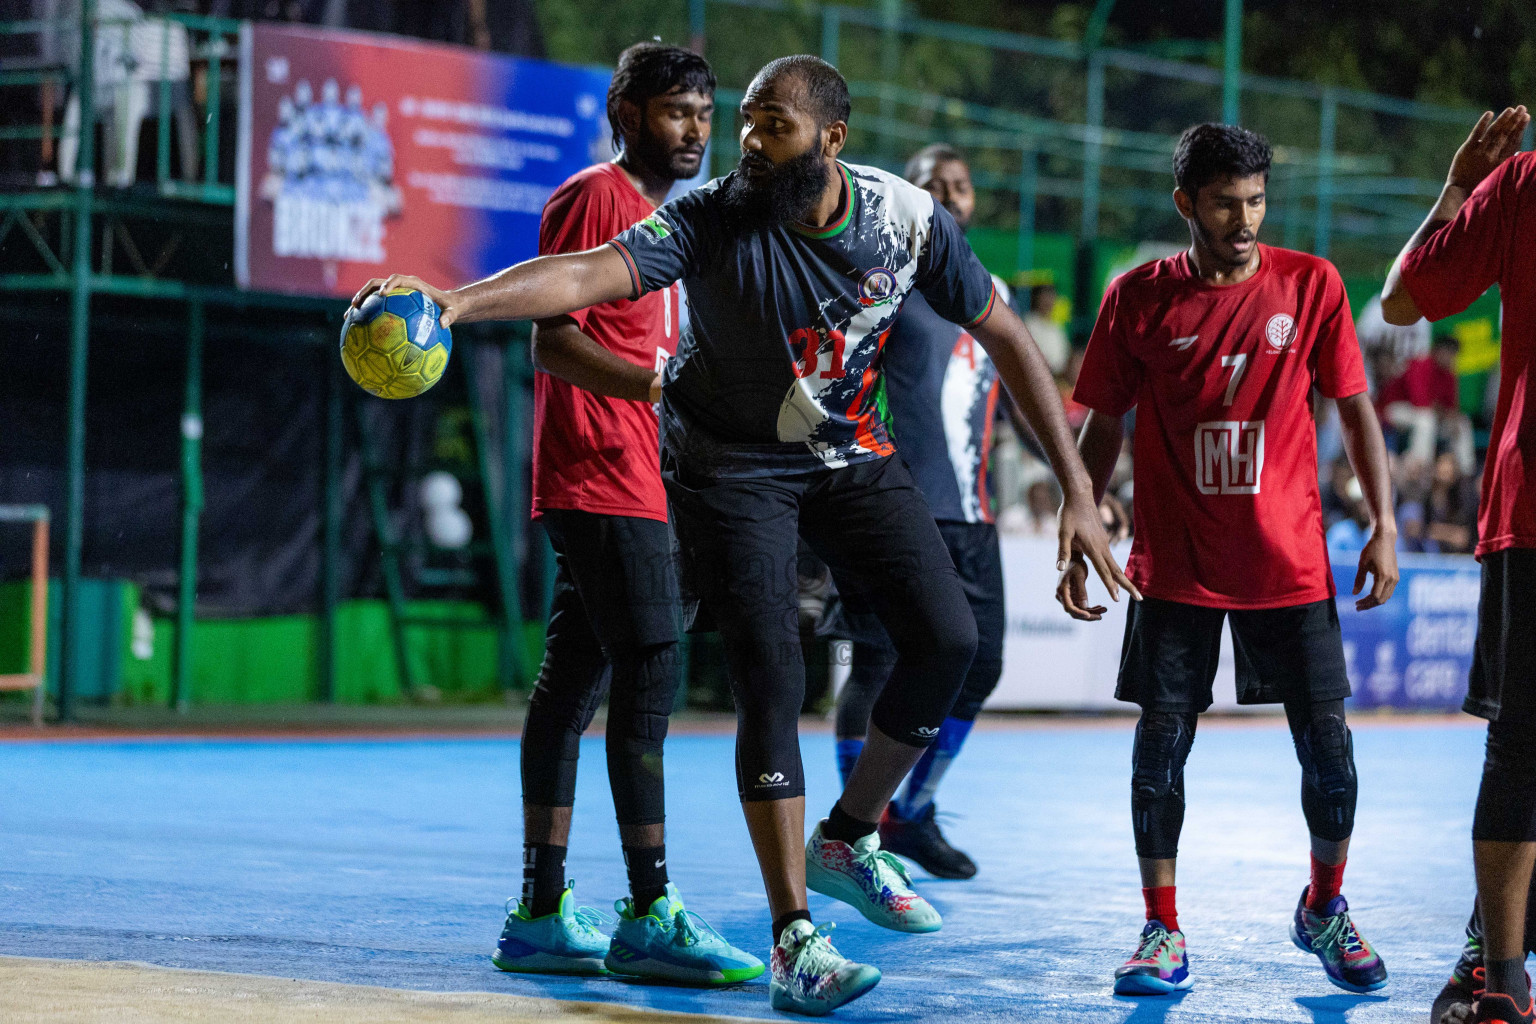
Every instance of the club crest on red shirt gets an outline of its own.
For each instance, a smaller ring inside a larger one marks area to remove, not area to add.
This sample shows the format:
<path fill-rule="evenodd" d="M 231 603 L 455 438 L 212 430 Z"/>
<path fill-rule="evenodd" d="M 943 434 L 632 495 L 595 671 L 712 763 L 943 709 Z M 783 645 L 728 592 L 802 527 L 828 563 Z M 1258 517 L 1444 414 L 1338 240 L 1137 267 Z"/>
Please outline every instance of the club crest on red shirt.
<path fill-rule="evenodd" d="M 1293 319 L 1289 314 L 1280 313 L 1271 317 L 1266 325 L 1265 334 L 1267 341 L 1276 352 L 1284 352 L 1294 338 L 1295 323 Z"/>

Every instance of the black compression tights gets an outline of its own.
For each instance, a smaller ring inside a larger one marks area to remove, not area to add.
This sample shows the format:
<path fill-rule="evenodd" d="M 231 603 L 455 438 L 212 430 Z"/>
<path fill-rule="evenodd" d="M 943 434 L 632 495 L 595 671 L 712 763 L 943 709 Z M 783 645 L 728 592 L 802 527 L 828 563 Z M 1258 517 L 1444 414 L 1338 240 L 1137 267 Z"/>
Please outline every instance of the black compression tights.
<path fill-rule="evenodd" d="M 1484 768 L 1473 823 L 1473 837 L 1475 841 L 1536 842 L 1536 726 L 1508 720 L 1489 723 Z"/>
<path fill-rule="evenodd" d="M 1178 841 L 1184 817 L 1184 768 L 1196 731 L 1197 713 L 1144 711 L 1137 726 L 1133 755 L 1132 798 L 1133 828 L 1138 856 L 1147 859 L 1171 859 L 1177 856 Z M 1348 838 L 1352 832 L 1358 789 L 1350 734 L 1346 724 L 1342 700 L 1286 702 L 1285 711 L 1302 772 L 1301 803 L 1311 834 L 1335 843 Z"/>
<path fill-rule="evenodd" d="M 619 825 L 657 825 L 665 820 L 662 752 L 677 682 L 677 644 L 664 643 L 617 655 L 612 660 L 606 740 L 607 766 Z M 548 662 L 530 701 L 521 748 L 524 802 L 540 806 L 571 807 L 574 800 L 580 737 L 591 722 L 604 696 L 601 673 L 576 672 L 568 679 L 550 679 Z"/>

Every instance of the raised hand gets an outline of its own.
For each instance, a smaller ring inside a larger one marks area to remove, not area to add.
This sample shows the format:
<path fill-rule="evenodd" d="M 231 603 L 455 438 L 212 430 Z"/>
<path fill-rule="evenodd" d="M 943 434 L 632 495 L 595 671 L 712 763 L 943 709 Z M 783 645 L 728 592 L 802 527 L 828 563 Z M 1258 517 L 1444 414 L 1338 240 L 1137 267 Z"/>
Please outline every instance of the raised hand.
<path fill-rule="evenodd" d="M 1485 112 L 1454 156 L 1447 178 L 1447 184 L 1471 192 L 1502 162 L 1519 150 L 1522 134 L 1532 118 L 1524 105 L 1504 109 L 1496 118 L 1492 111 Z"/>

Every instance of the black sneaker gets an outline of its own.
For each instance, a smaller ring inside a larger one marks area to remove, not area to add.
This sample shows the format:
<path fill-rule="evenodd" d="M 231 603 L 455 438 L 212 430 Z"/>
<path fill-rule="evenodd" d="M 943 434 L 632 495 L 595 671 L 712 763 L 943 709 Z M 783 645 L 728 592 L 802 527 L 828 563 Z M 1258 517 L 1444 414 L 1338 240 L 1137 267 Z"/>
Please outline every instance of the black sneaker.
<path fill-rule="evenodd" d="M 1477 1001 L 1474 1020 L 1480 1024 L 1536 1024 L 1536 1004 L 1528 995 L 1525 1008 L 1521 1009 L 1508 994 L 1483 993 Z"/>
<path fill-rule="evenodd" d="M 1466 927 L 1466 938 L 1460 956 L 1442 990 L 1431 1005 L 1430 1024 L 1465 1024 L 1473 1017 L 1473 1004 L 1484 987 L 1482 940 L 1479 916 L 1474 911 Z"/>
<path fill-rule="evenodd" d="M 934 877 L 953 879 L 968 879 L 976 875 L 978 868 L 972 859 L 949 844 L 936 822 L 936 806 L 931 803 L 919 818 L 909 821 L 897 816 L 894 805 L 888 806 L 879 824 L 879 835 L 882 849 L 910 859 Z"/>

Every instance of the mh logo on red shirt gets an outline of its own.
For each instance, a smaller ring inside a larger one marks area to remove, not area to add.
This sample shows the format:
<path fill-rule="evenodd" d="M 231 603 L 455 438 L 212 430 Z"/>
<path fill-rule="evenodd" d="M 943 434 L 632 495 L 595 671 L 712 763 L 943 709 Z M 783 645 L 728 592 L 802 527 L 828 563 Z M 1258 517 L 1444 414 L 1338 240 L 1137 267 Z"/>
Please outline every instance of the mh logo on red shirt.
<path fill-rule="evenodd" d="M 1254 495 L 1259 494 L 1264 456 L 1264 421 L 1214 421 L 1197 424 L 1194 437 L 1196 460 L 1196 485 L 1201 494 Z"/>

